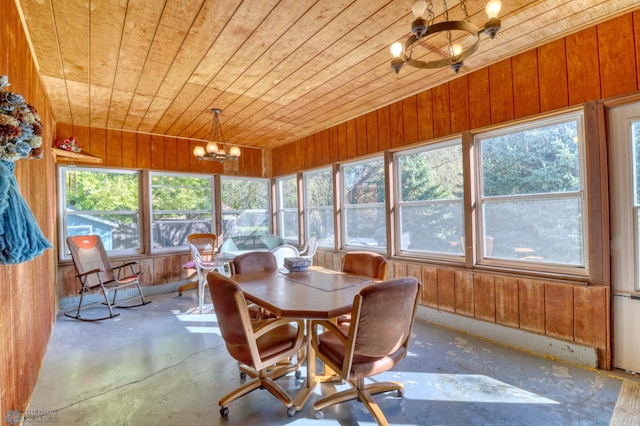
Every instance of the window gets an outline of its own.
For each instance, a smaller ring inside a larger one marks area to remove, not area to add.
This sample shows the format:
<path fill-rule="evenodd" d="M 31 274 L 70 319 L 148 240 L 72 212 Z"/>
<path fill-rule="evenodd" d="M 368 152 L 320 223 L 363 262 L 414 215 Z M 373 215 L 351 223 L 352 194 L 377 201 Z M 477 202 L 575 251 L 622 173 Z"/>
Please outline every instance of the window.
<path fill-rule="evenodd" d="M 60 249 L 61 259 L 70 259 L 66 241 L 67 236 L 91 234 L 100 235 L 106 250 L 114 254 L 127 254 L 142 252 L 139 201 L 139 186 L 140 172 L 132 171 L 89 169 L 74 167 L 59 167 L 59 192 L 61 213 Z"/>
<path fill-rule="evenodd" d="M 335 247 L 334 238 L 335 227 L 334 229 L 333 176 L 331 168 L 306 173 L 303 175 L 305 204 L 305 222 L 307 239 L 313 236 L 318 237 L 318 245 L 321 247 L 331 248 Z"/>
<path fill-rule="evenodd" d="M 151 243 L 152 251 L 187 246 L 187 235 L 194 233 L 215 233 L 213 198 L 213 178 L 209 176 L 205 177 L 200 177 L 166 173 L 150 173 L 150 191 Z"/>
<path fill-rule="evenodd" d="M 549 269 L 586 268 L 585 234 L 586 212 L 584 191 L 582 114 L 571 114 L 529 124 L 481 134 L 475 138 L 480 152 L 478 158 L 479 162 L 478 197 L 480 205 L 478 222 L 482 237 L 480 258 L 490 258 L 513 264 L 537 263 L 537 268 Z"/>
<path fill-rule="evenodd" d="M 396 238 L 397 250 L 445 255 L 463 256 L 464 219 L 462 153 L 461 141 L 459 139 L 396 154 L 396 170 L 399 189 L 396 193 L 398 197 L 399 215 L 399 238 Z"/>
<path fill-rule="evenodd" d="M 276 213 L 278 224 L 278 234 L 290 243 L 297 245 L 299 243 L 298 228 L 298 205 L 297 182 L 296 176 L 281 178 L 276 180 L 276 188 L 277 206 Z"/>
<path fill-rule="evenodd" d="M 351 248 L 386 249 L 386 228 L 384 162 L 382 157 L 377 157 L 354 163 L 346 164 L 341 167 L 343 202 L 344 207 L 343 224 L 343 245 Z"/>
<path fill-rule="evenodd" d="M 269 180 L 265 179 L 231 178 L 221 177 L 222 226 L 223 230 L 223 240 L 236 236 L 255 235 L 264 235 L 271 233 L 270 218 L 270 187 Z"/>

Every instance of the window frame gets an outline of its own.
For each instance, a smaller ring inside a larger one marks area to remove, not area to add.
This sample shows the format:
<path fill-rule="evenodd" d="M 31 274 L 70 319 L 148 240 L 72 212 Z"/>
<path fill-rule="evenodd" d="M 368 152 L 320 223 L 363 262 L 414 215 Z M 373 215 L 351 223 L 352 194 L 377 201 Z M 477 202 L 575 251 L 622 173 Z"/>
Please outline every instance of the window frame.
<path fill-rule="evenodd" d="M 453 263 L 463 264 L 465 260 L 465 253 L 462 241 L 460 243 L 462 249 L 460 254 L 453 253 L 449 254 L 442 252 L 412 249 L 402 249 L 402 242 L 403 228 L 402 213 L 403 207 L 412 206 L 434 206 L 454 202 L 460 205 L 462 222 L 461 220 L 462 238 L 465 234 L 465 218 L 466 214 L 464 193 L 466 188 L 464 176 L 461 177 L 461 182 L 463 194 L 458 200 L 454 198 L 429 200 L 407 201 L 402 201 L 402 170 L 400 166 L 400 158 L 425 152 L 434 151 L 459 145 L 461 150 L 460 165 L 461 169 L 464 175 L 464 157 L 463 142 L 461 137 L 455 137 L 440 141 L 435 141 L 424 144 L 414 148 L 396 151 L 393 154 L 394 186 L 394 204 L 397 209 L 396 219 L 393 224 L 395 237 L 394 244 L 394 251 L 397 255 Z"/>
<path fill-rule="evenodd" d="M 138 239 L 140 243 L 138 248 L 121 250 L 107 250 L 108 256 L 119 257 L 145 254 L 145 207 L 142 201 L 143 181 L 143 173 L 139 170 L 131 170 L 96 167 L 81 167 L 73 165 L 59 165 L 57 170 L 58 174 L 58 197 L 57 204 L 59 221 L 58 222 L 58 258 L 60 262 L 71 261 L 71 256 L 66 243 L 68 217 L 82 214 L 80 213 L 69 215 L 66 207 L 67 189 L 67 181 L 66 177 L 68 171 L 78 171 L 96 173 L 107 173 L 127 175 L 136 175 L 138 188 L 138 203 L 136 212 L 138 227 Z M 116 213 L 120 211 L 91 211 L 90 216 L 96 212 L 103 212 L 103 214 Z M 129 212 L 121 211 L 128 214 Z"/>
<path fill-rule="evenodd" d="M 245 234 L 229 235 L 225 235 L 224 222 L 224 217 L 227 211 L 236 211 L 234 210 L 224 210 L 224 193 L 223 189 L 224 181 L 241 181 L 248 182 L 255 181 L 264 184 L 265 190 L 265 195 L 267 203 L 265 214 L 265 218 L 267 225 L 267 234 L 273 234 L 273 216 L 272 214 L 273 208 L 271 196 L 271 180 L 267 178 L 245 177 L 241 177 L 224 175 L 220 175 L 220 185 L 219 189 L 220 193 L 220 210 L 219 214 L 220 232 L 219 238 L 221 240 L 219 244 L 228 239 L 237 236 L 245 236 Z"/>
<path fill-rule="evenodd" d="M 339 165 L 339 191 L 341 211 L 340 218 L 340 247 L 345 250 L 364 250 L 382 253 L 387 253 L 388 242 L 381 246 L 375 245 L 360 245 L 348 244 L 347 240 L 349 233 L 347 229 L 347 214 L 352 204 L 348 203 L 347 197 L 348 193 L 345 187 L 345 179 L 346 177 L 345 168 L 365 163 L 369 163 L 377 161 L 381 161 L 381 167 L 384 179 L 383 179 L 385 199 L 381 202 L 363 204 L 359 206 L 368 206 L 383 207 L 385 214 L 385 239 L 386 237 L 386 231 L 389 226 L 389 220 L 386 203 L 387 191 L 388 193 L 386 176 L 387 170 L 384 154 L 378 155 L 343 163 Z M 357 207 L 353 210 L 365 207 Z"/>
<path fill-rule="evenodd" d="M 210 212 L 211 216 L 210 227 L 212 234 L 216 234 L 216 217 L 215 194 L 214 177 L 210 175 L 191 173 L 170 172 L 158 171 L 148 171 L 148 178 L 147 192 L 148 196 L 148 226 L 148 242 L 149 252 L 152 254 L 166 253 L 188 248 L 188 244 L 178 246 L 154 248 L 153 231 L 154 220 L 153 197 L 153 176 L 171 176 L 204 179 L 209 181 L 211 208 Z M 189 222 L 203 222 L 201 221 L 186 221 Z M 186 210 L 183 212 L 189 212 L 192 210 Z"/>
<path fill-rule="evenodd" d="M 513 125 L 505 126 L 473 134 L 474 155 L 472 160 L 475 165 L 475 185 L 472 185 L 473 197 L 476 201 L 473 218 L 475 232 L 473 236 L 475 240 L 475 264 L 530 272 L 556 274 L 567 276 L 587 277 L 590 273 L 589 244 L 590 230 L 589 217 L 588 182 L 589 178 L 586 166 L 586 134 L 584 113 L 582 109 L 575 111 L 565 112 L 541 118 L 536 118 Z M 482 170 L 482 158 L 481 141 L 485 139 L 569 122 L 577 121 L 577 142 L 579 177 L 579 188 L 575 191 L 512 195 L 484 196 L 484 186 Z M 582 265 L 567 265 L 555 262 L 535 261 L 526 261 L 484 256 L 484 207 L 487 200 L 500 200 L 507 201 L 516 199 L 526 201 L 560 199 L 580 199 L 582 244 Z"/>
<path fill-rule="evenodd" d="M 331 166 L 303 172 L 302 177 L 303 181 L 302 185 L 303 189 L 303 218 L 305 233 L 305 240 L 308 241 L 312 236 L 311 230 L 309 229 L 310 225 L 309 215 L 311 211 L 315 211 L 330 210 L 330 212 L 332 223 L 332 229 L 330 230 L 333 236 L 333 241 L 329 244 L 325 244 L 322 239 L 318 237 L 318 247 L 330 249 L 335 249 L 336 224 L 335 215 L 335 204 L 336 200 L 335 185 L 335 178 L 333 168 Z M 330 179 L 331 196 L 332 204 L 329 206 L 310 206 L 309 199 L 308 182 L 311 176 L 318 175 L 321 174 L 328 174 Z"/>
<path fill-rule="evenodd" d="M 300 224 L 299 205 L 300 195 L 298 187 L 298 183 L 297 174 L 281 176 L 275 179 L 276 197 L 275 215 L 277 224 L 276 228 L 277 234 L 286 240 L 290 244 L 296 246 L 300 244 Z M 296 205 L 295 207 L 284 207 L 285 200 L 282 193 L 283 189 L 283 184 L 290 184 L 292 183 L 295 189 Z M 296 236 L 285 235 L 285 220 L 287 213 L 291 214 L 292 212 L 295 214 L 296 230 Z"/>

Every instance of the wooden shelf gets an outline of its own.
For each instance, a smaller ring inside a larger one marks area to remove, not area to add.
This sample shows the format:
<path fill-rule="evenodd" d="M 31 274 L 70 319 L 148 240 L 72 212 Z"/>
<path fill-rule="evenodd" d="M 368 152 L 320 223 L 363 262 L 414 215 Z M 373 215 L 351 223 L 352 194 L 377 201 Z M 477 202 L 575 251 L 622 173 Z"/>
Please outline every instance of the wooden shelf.
<path fill-rule="evenodd" d="M 101 163 L 103 162 L 102 158 L 97 157 L 86 154 L 78 153 L 55 148 L 51 148 L 57 162 L 58 157 L 64 158 L 65 162 L 74 162 L 72 161 L 95 163 Z"/>

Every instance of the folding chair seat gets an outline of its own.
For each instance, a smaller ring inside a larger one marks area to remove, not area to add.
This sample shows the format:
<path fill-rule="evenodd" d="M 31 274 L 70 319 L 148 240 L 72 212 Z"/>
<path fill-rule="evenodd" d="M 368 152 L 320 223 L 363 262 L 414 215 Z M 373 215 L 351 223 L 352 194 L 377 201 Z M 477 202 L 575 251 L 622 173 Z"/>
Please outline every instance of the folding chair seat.
<path fill-rule="evenodd" d="M 128 262 L 116 267 L 112 266 L 101 239 L 98 235 L 83 235 L 81 236 L 70 236 L 66 240 L 72 257 L 77 277 L 81 284 L 79 300 L 77 308 L 71 309 L 64 312 L 65 316 L 84 321 L 96 321 L 115 317 L 120 314 L 114 312 L 112 308 L 129 308 L 143 305 L 151 302 L 145 300 L 140 285 L 139 278 L 142 272 L 133 270 L 137 262 Z M 82 316 L 82 312 L 100 305 L 105 305 L 109 315 L 101 316 Z M 99 289 L 105 301 L 87 301 L 87 293 Z M 124 298 L 118 299 L 118 293 L 125 294 Z M 113 292 L 112 298 L 109 297 L 109 292 Z M 129 268 L 128 275 L 123 276 L 126 272 Z"/>

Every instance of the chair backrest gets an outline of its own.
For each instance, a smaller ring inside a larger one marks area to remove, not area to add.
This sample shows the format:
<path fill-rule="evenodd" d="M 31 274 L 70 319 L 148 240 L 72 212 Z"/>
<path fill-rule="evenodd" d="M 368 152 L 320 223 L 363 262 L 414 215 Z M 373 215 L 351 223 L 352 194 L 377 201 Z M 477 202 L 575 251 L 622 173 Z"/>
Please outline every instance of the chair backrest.
<path fill-rule="evenodd" d="M 365 276 L 380 280 L 386 279 L 387 271 L 387 259 L 382 255 L 377 253 L 364 251 L 353 251 L 345 253 L 342 262 L 342 271 L 356 275 Z"/>
<path fill-rule="evenodd" d="M 406 277 L 370 285 L 361 290 L 356 297 L 357 302 L 359 298 L 359 312 L 357 312 L 358 303 L 354 303 L 354 311 L 352 315 L 352 328 L 357 323 L 355 339 L 354 352 L 358 354 L 373 357 L 378 357 L 392 354 L 403 346 L 407 347 L 411 333 L 421 285 L 415 277 Z"/>
<path fill-rule="evenodd" d="M 312 259 L 315 254 L 317 250 L 318 244 L 318 240 L 316 236 L 312 236 L 307 242 L 302 250 L 303 256 Z"/>
<path fill-rule="evenodd" d="M 263 252 L 250 252 L 239 255 L 234 258 L 231 264 L 231 273 L 235 274 L 270 271 L 276 271 L 278 268 L 275 256 L 272 252 L 267 251 Z"/>
<path fill-rule="evenodd" d="M 215 234 L 207 233 L 188 234 L 188 242 L 196 247 L 202 259 L 207 260 L 213 260 L 215 254 L 217 237 Z"/>
<path fill-rule="evenodd" d="M 240 298 L 244 298 L 243 294 L 235 281 L 217 272 L 211 272 L 207 274 L 207 279 L 213 305 L 221 335 L 227 345 L 247 345 L 248 339 L 244 326 L 239 306 L 236 297 Z"/>
<path fill-rule="evenodd" d="M 80 275 L 95 269 L 104 270 L 102 275 L 103 281 L 110 281 L 115 279 L 115 275 L 100 236 L 96 235 L 82 235 L 78 236 L 71 236 L 67 237 L 67 242 L 76 271 Z M 98 274 L 91 274 L 87 276 L 87 284 L 91 286 L 99 284 Z"/>
<path fill-rule="evenodd" d="M 299 256 L 299 252 L 297 248 L 291 245 L 281 245 L 283 246 L 278 246 L 270 250 L 274 255 L 276 259 L 276 263 L 278 268 L 284 267 L 284 258 L 297 257 Z"/>

